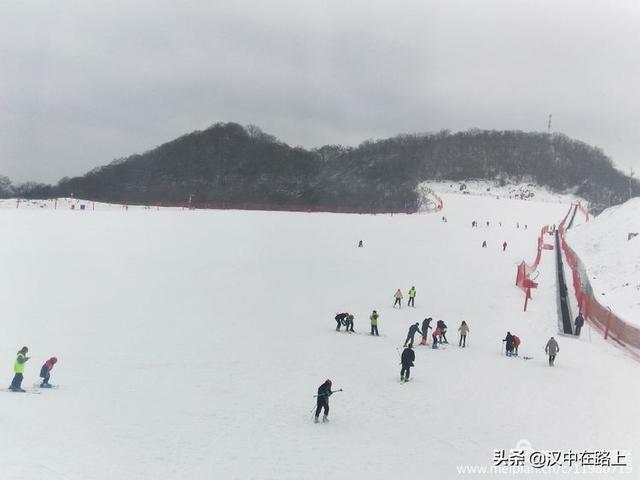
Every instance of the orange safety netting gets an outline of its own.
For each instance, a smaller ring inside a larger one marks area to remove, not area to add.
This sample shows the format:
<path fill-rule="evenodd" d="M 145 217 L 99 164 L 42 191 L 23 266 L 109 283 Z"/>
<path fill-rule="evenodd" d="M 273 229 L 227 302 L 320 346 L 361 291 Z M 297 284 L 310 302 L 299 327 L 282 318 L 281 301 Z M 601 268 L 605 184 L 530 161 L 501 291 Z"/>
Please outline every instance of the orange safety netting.
<path fill-rule="evenodd" d="M 612 312 L 610 308 L 604 306 L 596 300 L 583 263 L 566 241 L 564 224 L 561 224 L 560 229 L 561 248 L 572 271 L 572 279 L 576 297 L 580 311 L 587 320 L 604 334 L 604 338 L 612 341 L 618 346 L 633 355 L 636 359 L 640 360 L 640 327 L 627 323 Z M 579 204 L 578 206 L 588 220 L 589 216 L 588 211 Z"/>

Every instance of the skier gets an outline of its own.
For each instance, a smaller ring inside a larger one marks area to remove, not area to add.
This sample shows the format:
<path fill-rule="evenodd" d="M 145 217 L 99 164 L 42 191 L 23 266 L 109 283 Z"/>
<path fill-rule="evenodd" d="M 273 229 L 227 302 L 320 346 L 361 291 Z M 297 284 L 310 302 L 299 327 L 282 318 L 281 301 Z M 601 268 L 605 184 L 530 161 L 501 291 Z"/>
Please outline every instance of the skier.
<path fill-rule="evenodd" d="M 486 248 L 487 247 L 487 243 L 485 239 L 482 244 L 482 248 Z"/>
<path fill-rule="evenodd" d="M 396 293 L 394 295 L 395 301 L 393 307 L 394 308 L 395 308 L 397 304 L 400 309 L 401 307 L 401 303 L 403 296 L 403 295 L 400 289 L 397 289 Z"/>
<path fill-rule="evenodd" d="M 422 339 L 420 343 L 420 345 L 427 345 L 427 340 L 428 330 L 431 329 L 430 324 L 433 318 L 429 317 L 423 320 L 422 325 Z"/>
<path fill-rule="evenodd" d="M 314 423 L 318 423 L 318 420 L 321 410 L 325 410 L 324 411 L 322 422 L 328 422 L 329 406 L 329 397 L 334 393 L 331 389 L 332 382 L 329 378 L 318 388 L 317 395 L 317 407 L 316 409 Z"/>
<path fill-rule="evenodd" d="M 439 336 L 439 342 L 448 344 L 448 341 L 446 337 L 447 327 L 447 326 L 444 321 L 440 320 L 437 321 L 437 326 L 440 330 L 441 332 Z"/>
<path fill-rule="evenodd" d="M 353 319 L 354 321 L 354 317 L 352 314 L 348 314 L 345 320 L 346 332 L 354 332 L 354 324 Z"/>
<path fill-rule="evenodd" d="M 412 349 L 412 345 L 408 345 L 402 353 L 401 358 L 402 369 L 401 370 L 401 381 L 409 382 L 410 368 L 414 365 L 415 357 L 415 353 Z"/>
<path fill-rule="evenodd" d="M 513 342 L 514 352 L 514 356 L 518 356 L 518 348 L 521 342 L 520 338 L 516 335 L 513 335 Z"/>
<path fill-rule="evenodd" d="M 40 385 L 41 388 L 51 388 L 51 385 L 49 383 L 50 373 L 54 366 L 57 362 L 57 357 L 52 357 L 45 362 L 41 368 L 40 377 L 43 379 Z"/>
<path fill-rule="evenodd" d="M 408 301 L 408 305 L 406 306 L 414 307 L 415 309 L 414 301 L 415 303 L 416 290 L 414 286 L 412 286 L 408 292 L 409 299 Z"/>
<path fill-rule="evenodd" d="M 458 329 L 460 333 L 459 346 L 465 348 L 466 346 L 466 337 L 468 333 L 470 330 L 466 322 L 467 321 L 463 321 Z"/>
<path fill-rule="evenodd" d="M 28 351 L 28 347 L 24 346 L 17 353 L 16 362 L 15 360 L 14 369 L 15 374 L 11 383 L 10 390 L 16 392 L 26 392 L 21 386 L 25 364 L 31 357 L 26 356 Z"/>
<path fill-rule="evenodd" d="M 432 338 L 432 349 L 437 349 L 438 347 L 438 339 L 443 331 L 441 329 L 438 325 L 434 331 L 433 329 Z"/>
<path fill-rule="evenodd" d="M 371 327 L 371 335 L 374 335 L 379 336 L 377 325 L 379 316 L 376 311 L 377 310 L 373 310 L 371 316 L 370 315 Z"/>
<path fill-rule="evenodd" d="M 418 322 L 417 322 L 410 326 L 407 336 L 407 337 L 404 343 L 404 347 L 406 347 L 408 342 L 410 347 L 413 345 L 414 339 L 416 332 L 421 334 L 422 336 L 423 334 L 424 333 L 420 331 Z"/>
<path fill-rule="evenodd" d="M 513 337 L 510 332 L 507 332 L 505 339 L 501 340 L 506 343 L 506 355 L 508 356 L 512 356 L 513 350 Z"/>
<path fill-rule="evenodd" d="M 575 334 L 576 336 L 580 336 L 580 332 L 582 327 L 584 324 L 584 318 L 581 312 L 579 312 L 579 314 L 575 319 L 574 326 L 575 324 Z"/>
<path fill-rule="evenodd" d="M 549 357 L 549 366 L 554 366 L 554 361 L 556 356 L 559 351 L 559 346 L 557 342 L 554 338 L 555 337 L 551 337 L 549 341 L 547 343 L 545 347 L 545 352 L 548 353 Z"/>
<path fill-rule="evenodd" d="M 505 240 L 502 245 L 503 247 L 503 251 L 505 251 L 507 246 L 507 242 Z"/>
<path fill-rule="evenodd" d="M 337 323 L 336 330 L 336 331 L 340 331 L 341 326 L 346 324 L 346 318 L 347 318 L 349 314 L 345 312 L 346 313 L 338 313 L 334 318 Z"/>
<path fill-rule="evenodd" d="M 489 227 L 490 226 L 490 222 L 488 221 L 486 221 L 486 226 Z"/>
<path fill-rule="evenodd" d="M 361 239 L 358 244 L 358 247 L 361 248 L 363 247 L 363 242 Z"/>

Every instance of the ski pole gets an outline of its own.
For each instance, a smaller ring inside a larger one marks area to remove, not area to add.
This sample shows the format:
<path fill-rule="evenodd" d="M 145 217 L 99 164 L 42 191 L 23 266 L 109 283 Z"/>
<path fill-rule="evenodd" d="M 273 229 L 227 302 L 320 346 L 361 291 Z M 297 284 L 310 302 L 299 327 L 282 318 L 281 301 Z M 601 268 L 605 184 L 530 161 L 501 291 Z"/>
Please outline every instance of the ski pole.
<path fill-rule="evenodd" d="M 339 389 L 337 390 L 330 392 L 332 393 L 343 392 L 343 389 Z M 322 394 L 318 395 L 314 395 L 314 398 L 325 396 L 327 395 L 325 394 Z"/>

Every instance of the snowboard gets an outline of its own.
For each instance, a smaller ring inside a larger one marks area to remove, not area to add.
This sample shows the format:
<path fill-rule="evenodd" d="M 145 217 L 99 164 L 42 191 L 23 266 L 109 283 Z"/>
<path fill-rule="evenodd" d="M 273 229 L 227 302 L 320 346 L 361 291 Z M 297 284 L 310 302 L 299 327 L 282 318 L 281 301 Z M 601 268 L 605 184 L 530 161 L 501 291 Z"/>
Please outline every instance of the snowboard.
<path fill-rule="evenodd" d="M 24 392 L 20 391 L 14 391 L 8 388 L 4 389 L 1 390 L 8 393 L 23 394 L 23 393 L 30 394 L 38 394 L 42 393 L 40 391 L 32 390 L 25 390 Z"/>

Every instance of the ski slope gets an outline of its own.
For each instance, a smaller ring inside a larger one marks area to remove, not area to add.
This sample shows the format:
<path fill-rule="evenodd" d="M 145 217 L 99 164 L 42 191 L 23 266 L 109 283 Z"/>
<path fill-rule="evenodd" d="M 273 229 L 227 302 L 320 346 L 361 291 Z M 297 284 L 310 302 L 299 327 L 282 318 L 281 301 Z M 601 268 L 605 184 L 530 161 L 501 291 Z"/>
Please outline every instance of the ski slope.
<path fill-rule="evenodd" d="M 16 350 L 26 344 L 33 358 L 27 363 L 24 386 L 33 386 L 42 363 L 52 354 L 59 358 L 50 381 L 62 387 L 36 395 L 0 392 L 0 478 L 9 480 L 320 479 L 459 478 L 457 466 L 491 466 L 494 449 L 512 449 L 522 440 L 539 449 L 615 449 L 640 451 L 640 422 L 636 407 L 640 384 L 635 379 L 640 365 L 585 330 L 581 339 L 557 336 L 554 252 L 545 250 L 528 313 L 522 313 L 523 294 L 514 284 L 517 263 L 535 256 L 536 237 L 542 224 L 558 224 L 568 209 L 568 203 L 546 203 L 444 193 L 444 211 L 431 215 L 353 215 L 263 212 L 168 210 L 91 211 L 7 208 L 0 213 L 2 236 L 0 371 L 9 385 Z M 448 323 L 450 346 L 441 352 L 418 346 L 410 384 L 399 384 L 398 352 L 410 324 L 429 316 Z M 345 391 L 331 397 L 330 424 L 312 424 L 315 390 L 327 377 Z M 501 357 L 501 340 L 508 330 L 521 336 L 520 354 L 535 357 L 528 361 Z M 416 308 L 391 309 L 396 288 L 406 292 L 413 284 L 417 287 Z M 334 315 L 341 310 L 355 314 L 355 335 L 335 331 Z M 560 352 L 554 369 L 547 367 L 543 346 L 552 334 L 559 340 Z M 458 349 L 456 329 L 464 319 L 471 328 L 468 349 Z M 367 336 L 371 309 L 378 310 L 380 337 Z M 355 248 L 361 238 L 366 247 Z"/>

